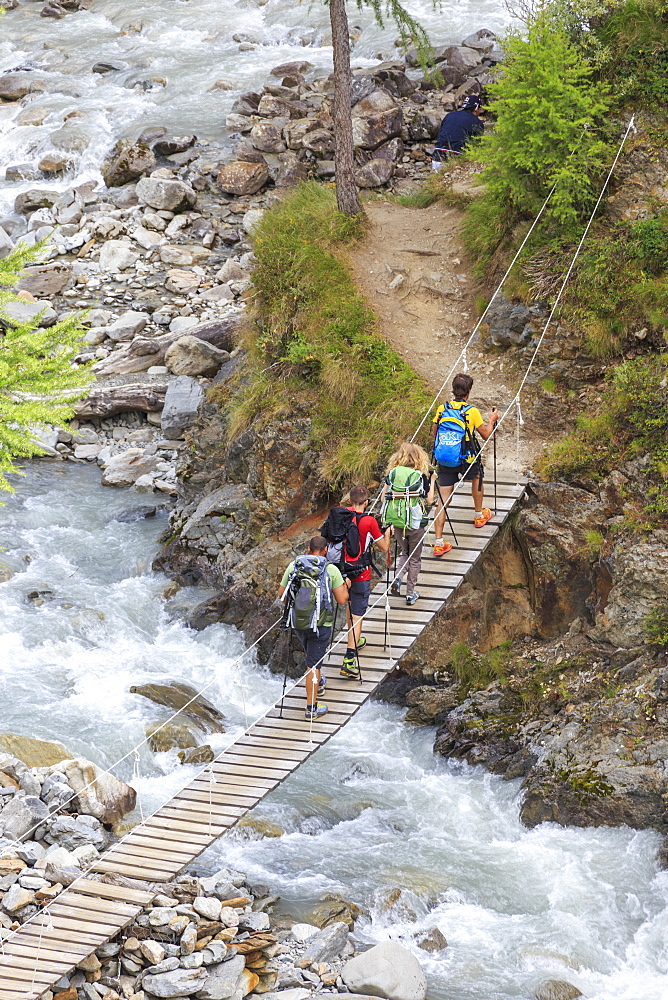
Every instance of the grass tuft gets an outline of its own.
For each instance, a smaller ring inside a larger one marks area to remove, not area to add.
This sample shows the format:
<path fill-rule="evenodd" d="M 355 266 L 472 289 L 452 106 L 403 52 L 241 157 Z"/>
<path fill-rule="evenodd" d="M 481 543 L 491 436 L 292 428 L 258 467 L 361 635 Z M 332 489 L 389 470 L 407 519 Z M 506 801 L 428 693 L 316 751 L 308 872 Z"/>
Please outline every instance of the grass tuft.
<path fill-rule="evenodd" d="M 230 434 L 237 433 L 253 419 L 266 420 L 280 412 L 306 413 L 312 420 L 312 444 L 320 453 L 320 475 L 331 489 L 356 481 L 369 482 L 398 441 L 411 434 L 431 400 L 421 380 L 378 333 L 375 316 L 357 290 L 341 255 L 364 235 L 364 223 L 338 213 L 332 188 L 306 181 L 265 214 L 254 232 L 255 324 L 248 341 L 250 373 L 233 409 Z"/>

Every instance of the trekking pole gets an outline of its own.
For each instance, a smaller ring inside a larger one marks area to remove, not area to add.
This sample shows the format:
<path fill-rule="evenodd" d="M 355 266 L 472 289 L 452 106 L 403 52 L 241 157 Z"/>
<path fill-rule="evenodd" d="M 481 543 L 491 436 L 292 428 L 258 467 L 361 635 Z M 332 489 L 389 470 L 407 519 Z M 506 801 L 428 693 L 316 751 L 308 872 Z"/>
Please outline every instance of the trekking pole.
<path fill-rule="evenodd" d="M 292 646 L 292 627 L 288 626 L 288 647 L 285 659 L 285 667 L 284 674 L 282 695 L 280 704 L 279 717 L 283 719 L 283 714 L 284 700 L 286 692 L 288 672 L 289 659 Z"/>
<path fill-rule="evenodd" d="M 495 423 L 493 434 L 493 457 L 494 479 L 494 515 L 497 516 L 497 444 L 496 433 L 497 427 Z"/>
<path fill-rule="evenodd" d="M 384 637 L 384 649 L 386 649 L 389 623 L 389 595 L 390 578 L 391 556 L 391 547 L 388 547 L 387 554 L 386 586 L 385 599 L 385 614 Z M 396 562 L 396 553 L 395 555 L 395 564 Z"/>
<path fill-rule="evenodd" d="M 455 545 L 458 546 L 458 540 L 454 530 L 454 528 L 448 512 L 447 507 L 443 499 L 438 481 L 436 481 L 436 487 L 441 504 L 443 509 L 451 532 L 455 541 Z"/>

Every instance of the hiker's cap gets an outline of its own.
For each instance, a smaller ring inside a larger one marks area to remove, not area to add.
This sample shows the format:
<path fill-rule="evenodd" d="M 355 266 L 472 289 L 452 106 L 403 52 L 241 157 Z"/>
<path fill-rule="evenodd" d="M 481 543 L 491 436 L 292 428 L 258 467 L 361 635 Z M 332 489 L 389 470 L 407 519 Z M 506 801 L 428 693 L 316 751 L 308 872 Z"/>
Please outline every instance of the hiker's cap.
<path fill-rule="evenodd" d="M 478 95 L 471 95 L 465 99 L 461 106 L 460 110 L 474 111 L 480 108 L 482 104 L 482 98 Z"/>

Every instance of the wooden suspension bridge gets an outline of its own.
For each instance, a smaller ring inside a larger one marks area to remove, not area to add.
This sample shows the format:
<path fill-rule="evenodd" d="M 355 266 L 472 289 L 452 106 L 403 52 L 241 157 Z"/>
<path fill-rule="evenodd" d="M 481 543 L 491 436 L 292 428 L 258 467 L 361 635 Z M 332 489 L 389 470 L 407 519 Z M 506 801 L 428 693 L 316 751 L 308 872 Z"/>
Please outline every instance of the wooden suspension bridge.
<path fill-rule="evenodd" d="M 277 703 L 166 804 L 105 853 L 88 871 L 3 943 L 0 950 L 0 1000 L 36 1000 L 79 963 L 131 922 L 158 892 L 149 885 L 171 879 L 229 829 L 347 723 L 401 659 L 471 570 L 521 498 L 525 483 L 498 482 L 497 516 L 482 529 L 473 528 L 470 496 L 457 492 L 448 508 L 459 545 L 438 560 L 425 548 L 418 587 L 421 597 L 417 604 L 408 608 L 403 597 L 389 596 L 390 632 L 385 643 L 385 582 L 377 584 L 370 602 L 382 598 L 365 616 L 366 646 L 360 651 L 361 681 L 338 677 L 341 650 L 329 654 L 323 668 L 328 680 L 326 697 L 329 713 L 311 724 L 304 720 L 304 679 L 288 688 L 282 708 Z M 122 885 L 100 880 L 109 875 L 124 876 Z"/>

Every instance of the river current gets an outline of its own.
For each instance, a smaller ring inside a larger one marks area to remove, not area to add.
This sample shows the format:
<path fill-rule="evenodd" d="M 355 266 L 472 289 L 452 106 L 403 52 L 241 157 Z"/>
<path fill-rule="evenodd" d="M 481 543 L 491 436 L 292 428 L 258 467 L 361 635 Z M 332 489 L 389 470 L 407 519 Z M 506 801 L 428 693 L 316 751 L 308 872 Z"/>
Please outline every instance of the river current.
<path fill-rule="evenodd" d="M 657 868 L 658 834 L 620 829 L 565 829 L 549 824 L 528 831 L 518 822 L 520 785 L 432 754 L 433 730 L 404 726 L 402 710 L 375 702 L 365 706 L 348 726 L 257 807 L 252 816 L 282 828 L 283 836 L 261 838 L 251 829 L 232 831 L 201 857 L 207 871 L 226 865 L 239 868 L 280 895 L 283 912 L 305 918 L 325 893 L 338 893 L 364 906 L 368 912 L 357 924 L 358 940 L 369 943 L 392 937 L 415 949 L 415 934 L 438 926 L 450 944 L 440 955 L 417 952 L 427 972 L 431 1000 L 503 1000 L 530 997 L 537 982 L 550 977 L 574 982 L 591 1000 L 665 1000 L 668 988 L 668 875 Z M 225 713 L 227 733 L 212 740 L 215 749 L 223 748 L 280 695 L 281 681 L 247 655 L 239 632 L 220 624 L 196 634 L 180 624 L 179 611 L 203 595 L 191 589 L 165 600 L 166 578 L 150 569 L 165 519 L 117 521 L 115 515 L 142 502 L 141 495 L 101 487 L 96 467 L 32 465 L 0 513 L 0 562 L 17 572 L 0 586 L 0 729 L 62 742 L 70 750 L 108 767 L 143 740 L 147 723 L 161 718 L 159 708 L 128 690 L 132 684 L 179 679 L 200 688 Z M 193 776 L 197 768 L 180 766 L 172 753 L 153 755 L 145 746 L 115 771 L 137 787 L 144 815 L 153 810 Z"/>

